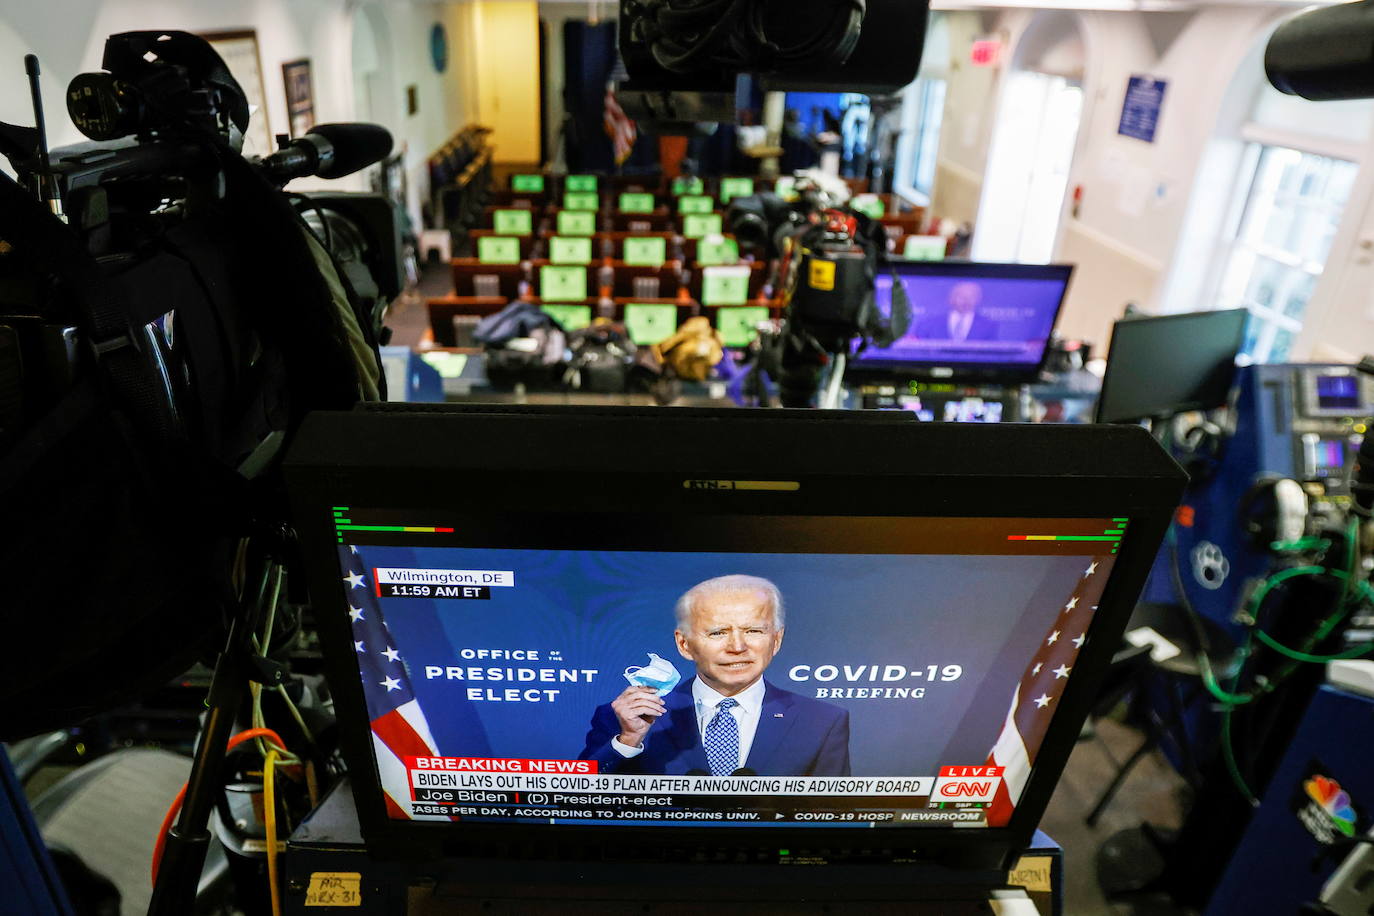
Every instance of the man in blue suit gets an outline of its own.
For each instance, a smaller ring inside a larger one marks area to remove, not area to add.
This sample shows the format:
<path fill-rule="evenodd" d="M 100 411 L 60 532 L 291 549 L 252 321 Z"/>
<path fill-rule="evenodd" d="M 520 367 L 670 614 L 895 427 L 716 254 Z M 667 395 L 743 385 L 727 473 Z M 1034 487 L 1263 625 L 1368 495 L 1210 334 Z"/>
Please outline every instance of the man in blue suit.
<path fill-rule="evenodd" d="M 742 769 L 756 775 L 849 776 L 849 713 L 835 706 L 778 688 L 762 676 L 783 642 L 785 614 L 778 588 L 766 579 L 734 574 L 704 581 L 686 592 L 677 602 L 675 640 L 680 655 L 696 664 L 696 674 L 661 698 L 652 687 L 632 686 L 594 712 L 581 759 L 596 760 L 601 773 L 664 775 L 700 774 L 727 775 Z"/>

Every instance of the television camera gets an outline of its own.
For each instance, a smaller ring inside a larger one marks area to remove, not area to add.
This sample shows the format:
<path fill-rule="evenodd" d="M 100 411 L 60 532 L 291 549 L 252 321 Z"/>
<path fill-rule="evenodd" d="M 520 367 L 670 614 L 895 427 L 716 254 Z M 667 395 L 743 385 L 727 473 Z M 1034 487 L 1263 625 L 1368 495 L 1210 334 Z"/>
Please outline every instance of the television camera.
<path fill-rule="evenodd" d="M 322 125 L 268 156 L 249 160 L 239 153 L 251 111 L 242 90 L 206 40 L 182 31 L 139 31 L 110 36 L 100 72 L 77 75 L 67 89 L 68 114 L 91 142 L 48 151 L 35 57 L 26 60 L 35 106 L 36 127 L 0 124 L 0 148 L 19 178 L 0 173 L 0 489 L 10 523 L 0 542 L 6 568 L 27 569 L 33 577 L 18 586 L 7 623 L 27 644 L 52 648 L 8 668 L 0 692 L 5 711 L 0 736 L 9 739 L 69 724 L 136 695 L 186 669 L 210 644 L 238 603 L 230 584 L 238 538 L 280 530 L 285 511 L 273 470 L 277 455 L 306 411 L 378 398 L 383 383 L 377 353 L 385 304 L 401 290 L 398 226 L 390 205 L 376 194 L 285 194 L 282 186 L 297 176 L 339 177 L 387 156 L 392 142 L 384 128 L 365 124 Z"/>
<path fill-rule="evenodd" d="M 830 187 L 822 175 L 803 176 L 794 187 L 795 199 L 789 200 L 768 192 L 732 200 L 724 219 L 743 250 L 778 260 L 774 285 L 786 307 L 784 328 L 761 358 L 764 370 L 778 381 L 783 407 L 808 407 L 816 400 L 824 372 L 829 369 L 821 406 L 837 406 L 846 360 L 855 347 L 888 346 L 907 331 L 912 313 L 903 285 L 894 278 L 891 314 L 881 315 L 874 298 L 876 273 L 887 263 L 887 243 L 883 228 L 876 220 L 845 206 L 846 187 Z"/>

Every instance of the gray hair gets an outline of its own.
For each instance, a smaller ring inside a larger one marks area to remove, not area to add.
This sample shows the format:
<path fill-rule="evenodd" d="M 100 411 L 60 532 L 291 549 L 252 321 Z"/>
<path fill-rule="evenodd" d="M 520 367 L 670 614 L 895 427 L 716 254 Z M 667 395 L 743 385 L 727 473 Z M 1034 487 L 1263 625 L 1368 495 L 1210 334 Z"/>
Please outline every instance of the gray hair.
<path fill-rule="evenodd" d="M 771 607 L 774 627 L 778 630 L 784 629 L 785 619 L 784 605 L 780 592 L 774 583 L 764 578 L 749 575 L 735 574 L 708 579 L 692 587 L 679 598 L 675 606 L 676 627 L 680 631 L 685 632 L 689 619 L 702 598 L 729 592 L 758 591 L 763 593 L 767 602 Z"/>

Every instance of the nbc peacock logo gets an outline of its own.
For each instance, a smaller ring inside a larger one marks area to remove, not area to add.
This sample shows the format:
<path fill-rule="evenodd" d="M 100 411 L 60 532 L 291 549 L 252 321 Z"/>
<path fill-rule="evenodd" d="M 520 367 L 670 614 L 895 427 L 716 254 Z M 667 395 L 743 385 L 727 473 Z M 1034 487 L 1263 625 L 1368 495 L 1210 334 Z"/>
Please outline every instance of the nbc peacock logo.
<path fill-rule="evenodd" d="M 1344 791 L 1336 780 L 1317 774 L 1305 781 L 1304 788 L 1307 796 L 1324 811 L 1334 828 L 1347 837 L 1354 837 L 1356 829 L 1355 824 L 1357 816 L 1348 793 Z"/>

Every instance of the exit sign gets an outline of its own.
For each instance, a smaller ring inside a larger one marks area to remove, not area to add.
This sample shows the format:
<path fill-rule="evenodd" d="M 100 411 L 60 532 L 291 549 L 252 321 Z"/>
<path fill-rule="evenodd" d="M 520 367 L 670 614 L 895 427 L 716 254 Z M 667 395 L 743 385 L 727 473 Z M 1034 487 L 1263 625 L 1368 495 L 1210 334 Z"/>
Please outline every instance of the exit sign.
<path fill-rule="evenodd" d="M 1000 56 L 1002 44 L 999 40 L 975 40 L 972 44 L 970 55 L 971 61 L 975 66 L 990 67 L 996 65 Z"/>

